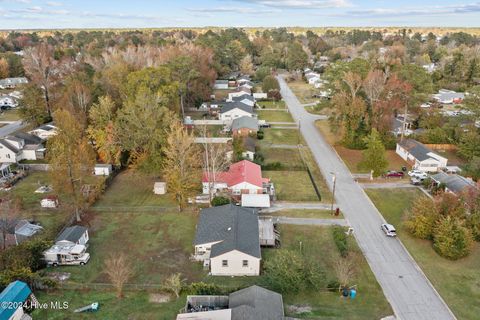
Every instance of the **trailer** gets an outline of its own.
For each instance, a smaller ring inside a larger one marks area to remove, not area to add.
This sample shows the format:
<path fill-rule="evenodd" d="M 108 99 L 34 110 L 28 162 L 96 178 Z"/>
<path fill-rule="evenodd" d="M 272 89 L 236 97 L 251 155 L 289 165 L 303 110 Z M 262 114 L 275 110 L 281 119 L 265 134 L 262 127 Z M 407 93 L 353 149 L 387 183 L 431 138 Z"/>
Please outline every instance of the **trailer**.
<path fill-rule="evenodd" d="M 89 253 L 86 252 L 86 246 L 77 244 L 59 245 L 58 244 L 51 247 L 51 248 L 44 252 L 44 259 L 49 266 L 74 265 L 85 265 L 89 261 L 90 257 Z"/>

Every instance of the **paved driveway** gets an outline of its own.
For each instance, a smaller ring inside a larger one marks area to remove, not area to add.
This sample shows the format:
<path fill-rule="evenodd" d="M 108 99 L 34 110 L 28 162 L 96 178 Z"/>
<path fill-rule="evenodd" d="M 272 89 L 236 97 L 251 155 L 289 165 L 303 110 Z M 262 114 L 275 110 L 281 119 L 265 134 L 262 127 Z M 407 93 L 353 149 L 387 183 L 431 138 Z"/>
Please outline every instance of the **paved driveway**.
<path fill-rule="evenodd" d="M 23 124 L 22 121 L 15 121 L 11 123 L 4 126 L 0 128 L 0 137 L 4 137 L 16 131 L 21 129 L 27 125 L 25 124 Z"/>
<path fill-rule="evenodd" d="M 300 218 L 290 217 L 278 216 L 273 218 L 274 223 L 285 224 L 299 225 L 316 226 L 330 226 L 335 225 L 344 226 L 348 226 L 348 222 L 344 219 L 326 219 L 304 218 Z"/>
<path fill-rule="evenodd" d="M 409 254 L 398 238 L 386 238 L 380 229 L 380 225 L 384 222 L 383 218 L 359 185 L 355 183 L 351 174 L 343 162 L 330 145 L 329 146 L 315 128 L 313 121 L 317 118 L 306 112 L 287 85 L 283 78 L 279 77 L 281 92 L 293 117 L 299 124 L 302 133 L 331 189 L 332 187 L 332 172 L 337 176 L 336 200 L 346 218 L 355 231 L 355 236 L 359 245 L 393 309 L 397 317 L 404 320 L 439 319 L 456 319 L 452 313 L 413 259 Z"/>

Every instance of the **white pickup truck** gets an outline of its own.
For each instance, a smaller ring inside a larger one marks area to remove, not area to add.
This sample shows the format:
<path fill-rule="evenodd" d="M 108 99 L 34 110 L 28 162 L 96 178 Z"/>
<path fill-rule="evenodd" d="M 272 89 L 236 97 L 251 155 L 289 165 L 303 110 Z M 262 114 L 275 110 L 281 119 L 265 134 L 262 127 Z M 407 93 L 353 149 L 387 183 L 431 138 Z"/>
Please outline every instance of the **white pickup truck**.
<path fill-rule="evenodd" d="M 51 248 L 44 252 L 44 259 L 49 266 L 74 265 L 85 265 L 89 261 L 90 257 L 89 253 L 86 252 L 86 246 L 82 245 L 55 245 L 51 247 Z"/>

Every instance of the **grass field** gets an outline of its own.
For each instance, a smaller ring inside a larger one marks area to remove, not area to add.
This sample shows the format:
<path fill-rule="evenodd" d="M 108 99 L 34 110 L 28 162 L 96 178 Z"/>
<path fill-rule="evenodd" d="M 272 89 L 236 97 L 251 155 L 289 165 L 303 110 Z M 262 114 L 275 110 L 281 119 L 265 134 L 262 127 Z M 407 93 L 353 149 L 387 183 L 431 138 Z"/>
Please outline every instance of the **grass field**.
<path fill-rule="evenodd" d="M 418 189 L 407 189 L 373 190 L 365 190 L 379 210 L 384 215 L 385 219 L 396 226 L 397 233 L 403 243 L 457 317 L 459 319 L 465 319 L 472 320 L 477 319 L 480 312 L 480 306 L 478 302 L 480 298 L 480 244 L 476 242 L 472 253 L 467 257 L 456 261 L 452 261 L 442 258 L 433 250 L 431 241 L 418 239 L 411 236 L 405 228 L 404 223 L 405 211 L 410 208 L 415 198 L 424 196 Z"/>
<path fill-rule="evenodd" d="M 259 109 L 265 109 L 263 108 L 270 109 L 274 109 L 285 110 L 287 109 L 286 106 L 285 102 L 282 100 L 280 101 L 258 101 L 257 104 L 259 107 Z"/>
<path fill-rule="evenodd" d="M 293 129 L 289 130 L 281 129 L 269 128 L 264 130 L 265 136 L 264 134 L 264 139 L 259 141 L 260 147 L 267 147 L 273 144 L 279 144 L 292 145 L 305 144 L 303 138 L 297 129 Z"/>
<path fill-rule="evenodd" d="M 363 158 L 362 154 L 362 150 L 349 149 L 345 147 L 338 144 L 337 136 L 332 132 L 331 133 L 328 121 L 317 121 L 316 124 L 317 128 L 329 144 L 331 144 L 342 159 L 345 163 L 351 172 L 356 173 L 366 173 L 369 171 L 364 169 L 359 166 Z M 388 161 L 388 170 L 401 170 L 402 167 L 405 166 L 409 167 L 407 163 L 401 158 L 396 154 L 395 150 L 386 150 L 386 157 Z"/>
<path fill-rule="evenodd" d="M 315 87 L 311 85 L 302 80 L 293 80 L 295 81 L 288 82 L 288 85 L 293 92 L 301 103 L 305 104 L 314 102 L 318 100 L 317 98 L 312 98 L 312 95 L 318 92 L 318 90 L 314 88 Z"/>
<path fill-rule="evenodd" d="M 281 163 L 283 168 L 289 169 L 293 168 L 296 169 L 300 168 L 304 168 L 304 166 L 298 149 L 269 148 L 261 148 L 260 153 L 264 156 L 265 160 L 264 161 L 266 165 L 277 162 Z"/>
<path fill-rule="evenodd" d="M 275 111 L 266 111 L 260 110 L 258 111 L 257 112 L 258 118 L 262 120 L 266 120 L 268 122 L 289 122 L 294 123 L 294 121 L 291 115 L 288 111 L 281 111 L 283 110 Z"/>

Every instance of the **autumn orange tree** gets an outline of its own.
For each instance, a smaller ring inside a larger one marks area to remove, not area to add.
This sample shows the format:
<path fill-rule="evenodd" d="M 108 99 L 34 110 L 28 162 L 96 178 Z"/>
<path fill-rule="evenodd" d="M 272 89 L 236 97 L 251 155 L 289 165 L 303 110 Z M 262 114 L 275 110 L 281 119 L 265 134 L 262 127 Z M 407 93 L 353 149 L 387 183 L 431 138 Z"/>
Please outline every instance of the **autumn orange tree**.
<path fill-rule="evenodd" d="M 84 128 L 78 120 L 69 112 L 63 109 L 59 109 L 54 114 L 54 121 L 58 129 L 58 134 L 50 139 L 47 144 L 48 152 L 47 158 L 51 166 L 50 171 L 54 188 L 58 192 L 64 195 L 71 203 L 74 210 L 77 221 L 80 221 L 80 214 L 85 204 L 85 198 L 82 192 L 82 187 L 85 181 L 85 177 L 92 174 L 95 157 L 92 148 L 87 139 Z"/>
<path fill-rule="evenodd" d="M 198 146 L 194 141 L 194 136 L 185 129 L 180 121 L 174 120 L 170 125 L 166 131 L 167 135 L 166 141 L 162 151 L 164 155 L 163 166 L 163 174 L 167 184 L 167 191 L 178 205 L 181 212 L 187 203 L 189 197 L 193 196 L 199 185 L 201 160 L 200 150 Z"/>

